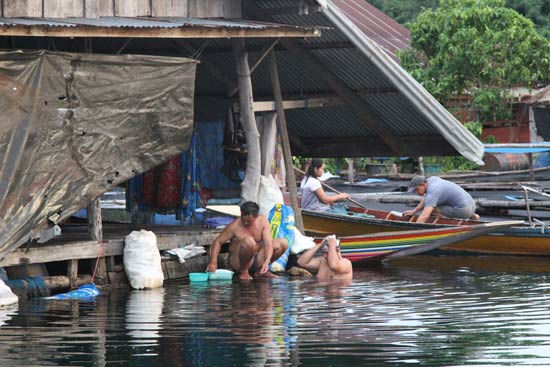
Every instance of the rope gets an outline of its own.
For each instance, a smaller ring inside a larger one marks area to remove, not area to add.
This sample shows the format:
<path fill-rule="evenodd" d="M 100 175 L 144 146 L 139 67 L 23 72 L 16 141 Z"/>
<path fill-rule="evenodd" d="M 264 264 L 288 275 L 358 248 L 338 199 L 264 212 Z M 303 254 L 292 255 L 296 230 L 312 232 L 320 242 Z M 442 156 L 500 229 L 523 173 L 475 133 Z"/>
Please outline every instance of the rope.
<path fill-rule="evenodd" d="M 96 262 L 93 273 L 92 274 L 91 283 L 94 284 L 94 281 L 95 277 L 98 267 L 99 261 L 101 257 L 102 251 L 102 244 L 103 243 L 99 242 L 98 255 L 96 261 Z"/>

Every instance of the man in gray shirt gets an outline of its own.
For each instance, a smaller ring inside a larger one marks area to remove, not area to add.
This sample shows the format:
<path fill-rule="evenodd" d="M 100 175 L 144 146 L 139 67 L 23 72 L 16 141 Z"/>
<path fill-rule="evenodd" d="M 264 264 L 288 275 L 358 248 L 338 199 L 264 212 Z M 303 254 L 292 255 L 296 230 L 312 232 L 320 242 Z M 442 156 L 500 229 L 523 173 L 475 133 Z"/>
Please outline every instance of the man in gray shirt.
<path fill-rule="evenodd" d="M 434 176 L 427 178 L 420 176 L 414 176 L 409 184 L 409 192 L 414 192 L 421 196 L 425 196 L 418 205 L 414 209 L 403 212 L 404 215 L 411 216 L 422 210 L 417 222 L 424 223 L 433 214 L 437 216 L 442 215 L 446 217 L 479 220 L 479 215 L 475 214 L 476 207 L 473 198 L 463 189 L 455 183 Z"/>

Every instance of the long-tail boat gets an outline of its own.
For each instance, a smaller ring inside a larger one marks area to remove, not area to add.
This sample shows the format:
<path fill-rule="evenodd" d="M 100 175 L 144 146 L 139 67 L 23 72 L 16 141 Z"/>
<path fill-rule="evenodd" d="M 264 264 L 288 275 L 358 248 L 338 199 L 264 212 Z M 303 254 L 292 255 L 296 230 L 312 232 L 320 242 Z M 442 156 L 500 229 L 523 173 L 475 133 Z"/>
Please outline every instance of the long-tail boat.
<path fill-rule="evenodd" d="M 417 216 L 410 217 L 404 216 L 397 212 L 363 208 L 350 206 L 348 210 L 349 215 L 318 212 L 306 210 L 302 210 L 302 215 L 305 231 L 313 235 L 321 235 L 334 233 L 339 236 L 345 236 L 362 235 L 372 233 L 449 228 L 477 226 L 483 224 L 500 222 L 491 222 L 471 220 L 464 220 L 440 217 L 430 217 L 426 223 L 416 223 Z M 477 237 L 456 241 L 451 244 L 442 245 L 442 249 L 494 254 L 535 255 L 550 255 L 550 229 L 543 223 L 530 223 L 517 222 L 514 224 Z"/>
<path fill-rule="evenodd" d="M 375 231 L 359 233 L 344 234 L 341 232 L 347 232 L 346 221 L 342 215 L 314 212 L 302 210 L 302 214 L 307 231 L 317 235 L 332 234 L 337 234 L 340 242 L 342 256 L 354 262 L 386 259 L 416 254 L 428 251 L 458 242 L 462 242 L 513 226 L 520 225 L 521 221 L 492 222 L 480 223 L 468 226 L 454 225 L 447 225 L 440 228 L 426 228 L 409 230 L 381 231 Z M 236 217 L 240 216 L 240 208 L 235 205 L 211 205 L 206 208 L 213 212 Z M 360 230 L 362 217 L 353 215 L 349 217 L 349 224 L 360 224 L 356 227 L 349 227 L 351 231 Z M 328 226 L 320 225 L 321 230 L 307 226 L 306 219 L 308 224 L 314 223 L 308 219 L 317 218 Z M 321 241 L 322 237 L 317 237 L 316 241 Z"/>
<path fill-rule="evenodd" d="M 347 258 L 353 262 L 360 262 L 370 260 L 380 260 L 411 255 L 432 250 L 444 245 L 448 245 L 466 240 L 475 238 L 494 231 L 502 229 L 522 223 L 518 221 L 508 221 L 506 222 L 495 222 L 478 224 L 470 226 L 457 226 L 453 227 L 389 232 L 384 232 L 372 234 L 366 234 L 354 236 L 339 236 L 340 244 L 340 251 L 343 257 Z"/>

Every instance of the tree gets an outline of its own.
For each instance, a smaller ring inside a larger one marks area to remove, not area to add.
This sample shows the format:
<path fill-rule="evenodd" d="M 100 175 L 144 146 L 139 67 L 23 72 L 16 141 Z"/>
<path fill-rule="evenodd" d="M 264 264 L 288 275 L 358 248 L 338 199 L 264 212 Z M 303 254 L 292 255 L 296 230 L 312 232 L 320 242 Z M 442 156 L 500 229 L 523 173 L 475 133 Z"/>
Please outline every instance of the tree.
<path fill-rule="evenodd" d="M 415 20 L 421 11 L 428 8 L 435 9 L 439 6 L 440 0 L 367 0 L 373 5 L 400 23 L 405 24 Z M 517 12 L 533 21 L 538 32 L 550 39 L 550 0 L 506 0 L 506 7 L 516 10 Z"/>
<path fill-rule="evenodd" d="M 435 9 L 439 4 L 439 0 L 368 0 L 371 4 L 381 10 L 399 23 L 404 24 L 415 19 L 422 10 L 426 8 Z"/>
<path fill-rule="evenodd" d="M 532 86 L 550 80 L 550 43 L 536 31 L 532 22 L 512 9 L 506 8 L 504 0 L 441 0 L 439 9 L 423 9 L 415 22 L 409 24 L 412 41 L 412 48 L 401 53 L 402 66 L 443 104 L 454 96 L 470 92 L 471 100 L 471 110 L 474 114 L 473 119 L 483 122 L 506 119 L 510 117 L 511 101 L 507 92 L 513 86 Z"/>
<path fill-rule="evenodd" d="M 535 25 L 537 30 L 543 35 L 548 38 L 550 38 L 550 0 L 506 0 L 507 7 L 514 9 L 524 16 L 532 20 Z"/>

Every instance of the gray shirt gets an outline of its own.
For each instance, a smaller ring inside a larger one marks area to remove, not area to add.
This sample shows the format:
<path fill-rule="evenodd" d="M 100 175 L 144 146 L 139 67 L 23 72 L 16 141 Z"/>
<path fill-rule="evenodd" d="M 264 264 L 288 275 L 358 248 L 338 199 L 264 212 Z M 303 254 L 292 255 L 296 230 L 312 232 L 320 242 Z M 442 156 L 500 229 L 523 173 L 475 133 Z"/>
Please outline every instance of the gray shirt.
<path fill-rule="evenodd" d="M 427 179 L 428 184 L 425 199 L 425 207 L 436 207 L 444 205 L 450 206 L 456 209 L 465 207 L 474 202 L 473 198 L 463 189 L 455 183 L 445 180 L 435 176 L 432 176 Z"/>

